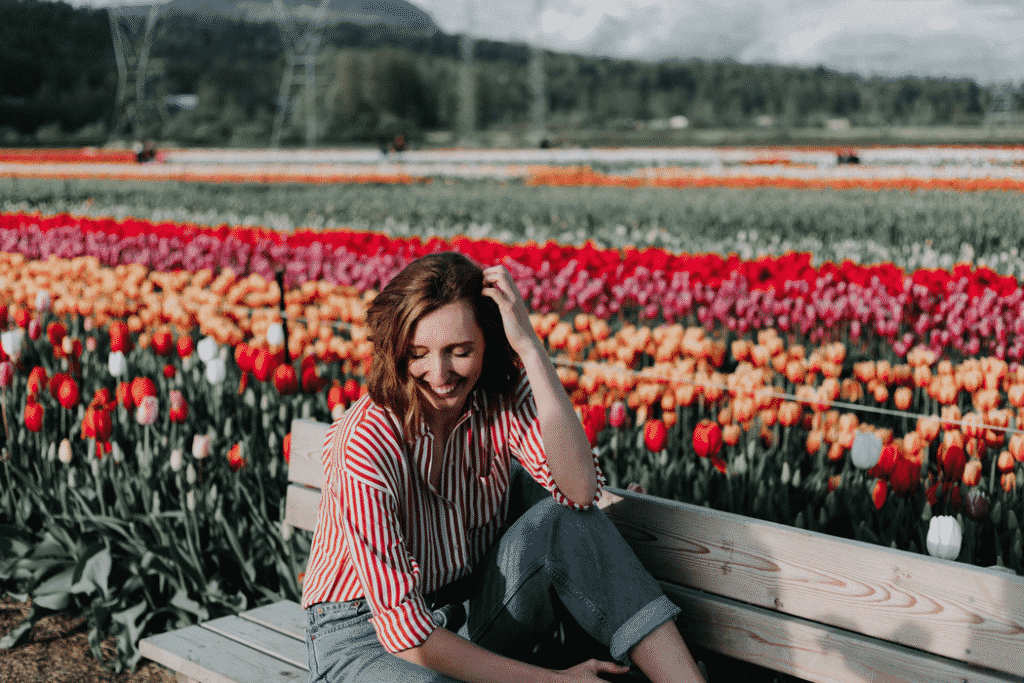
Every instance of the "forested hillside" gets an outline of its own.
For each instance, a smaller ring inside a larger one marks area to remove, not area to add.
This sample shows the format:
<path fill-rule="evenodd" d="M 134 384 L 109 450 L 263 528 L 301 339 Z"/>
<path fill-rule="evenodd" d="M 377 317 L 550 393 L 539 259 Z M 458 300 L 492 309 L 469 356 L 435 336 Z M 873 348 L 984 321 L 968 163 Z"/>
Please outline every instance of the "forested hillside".
<path fill-rule="evenodd" d="M 968 80 L 864 78 L 823 69 L 686 60 L 651 63 L 547 52 L 546 69 L 549 120 L 554 126 L 629 127 L 640 121 L 686 115 L 692 127 L 747 127 L 767 117 L 781 127 L 818 127 L 833 118 L 848 118 L 852 125 L 971 125 L 982 121 L 990 99 L 987 90 Z M 0 0 L 0 134 L 23 141 L 70 132 L 102 139 L 112 122 L 116 72 L 106 12 L 35 0 Z M 456 123 L 459 38 L 441 33 L 412 33 L 396 26 L 339 24 L 328 29 L 318 64 L 318 115 L 322 139 L 327 143 L 374 139 L 400 129 L 416 136 L 427 130 L 451 130 Z M 160 19 L 152 51 L 150 91 L 156 98 L 185 93 L 198 95 L 198 106 L 152 122 L 152 136 L 188 144 L 264 145 L 268 142 L 284 60 L 280 35 L 275 24 L 245 23 L 223 17 L 171 15 Z M 475 51 L 478 128 L 520 127 L 529 121 L 531 95 L 527 66 L 530 50 L 524 45 L 480 40 Z M 303 131 L 297 120 L 290 138 L 298 142 Z"/>

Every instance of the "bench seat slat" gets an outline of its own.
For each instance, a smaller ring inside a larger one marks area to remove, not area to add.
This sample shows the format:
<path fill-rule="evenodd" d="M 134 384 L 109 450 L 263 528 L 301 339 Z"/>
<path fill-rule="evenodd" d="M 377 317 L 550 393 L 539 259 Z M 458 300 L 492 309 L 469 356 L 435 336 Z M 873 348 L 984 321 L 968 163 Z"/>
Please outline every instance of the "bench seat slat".
<path fill-rule="evenodd" d="M 619 500 L 603 506 L 606 512 L 655 578 L 851 631 L 1024 678 L 1024 656 L 1008 657 L 1007 652 L 1024 653 L 1024 577 L 865 543 L 843 539 L 734 514 L 618 490 L 610 490 Z"/>
<path fill-rule="evenodd" d="M 285 523 L 297 528 L 314 531 L 317 523 L 318 509 L 322 495 L 319 489 L 311 489 L 301 485 L 292 484 L 288 486 L 286 495 L 285 516 Z"/>
<path fill-rule="evenodd" d="M 305 641 L 284 634 L 277 630 L 270 629 L 258 623 L 235 616 L 227 616 L 201 623 L 203 628 L 228 638 L 240 644 L 276 658 L 300 669 L 307 667 L 307 654 Z"/>
<path fill-rule="evenodd" d="M 787 674 L 822 683 L 862 683 L 866 681 L 885 681 L 889 683 L 934 683 L 938 681 L 982 683 L 1012 683 L 1020 679 L 1011 675 L 982 669 L 957 661 L 761 608 L 718 596 L 662 582 L 665 594 L 683 609 L 677 623 L 686 643 Z"/>
<path fill-rule="evenodd" d="M 204 683 L 305 683 L 308 679 L 308 672 L 304 668 L 297 668 L 278 659 L 244 646 L 200 626 L 192 626 L 153 636 L 140 641 L 139 650 L 141 655 L 183 675 L 192 680 Z"/>
<path fill-rule="evenodd" d="M 291 430 L 292 439 L 288 473 L 289 481 L 318 489 L 322 487 L 324 474 L 322 460 L 322 450 L 330 424 L 299 418 L 292 421 Z"/>
<path fill-rule="evenodd" d="M 255 608 L 239 614 L 241 618 L 257 623 L 304 642 L 305 638 L 306 618 L 306 613 L 298 603 L 288 600 L 283 600 L 271 604 Z"/>

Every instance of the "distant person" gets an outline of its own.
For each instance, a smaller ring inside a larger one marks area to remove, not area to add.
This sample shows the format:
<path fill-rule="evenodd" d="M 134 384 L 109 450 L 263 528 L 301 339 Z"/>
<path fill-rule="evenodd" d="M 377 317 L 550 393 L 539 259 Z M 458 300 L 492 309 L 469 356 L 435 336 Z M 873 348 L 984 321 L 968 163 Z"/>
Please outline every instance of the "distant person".
<path fill-rule="evenodd" d="M 856 151 L 851 149 L 847 149 L 841 150 L 837 153 L 837 163 L 841 165 L 846 164 L 859 164 L 860 160 Z"/>
<path fill-rule="evenodd" d="M 401 152 L 406 151 L 407 147 L 406 139 L 403 133 L 399 133 L 394 136 L 392 143 L 392 147 L 395 152 Z"/>
<path fill-rule="evenodd" d="M 154 143 L 150 140 L 146 140 L 141 148 L 136 155 L 138 163 L 147 163 L 156 160 L 157 152 Z"/>
<path fill-rule="evenodd" d="M 543 149 L 548 149 L 552 146 L 548 138 L 543 138 L 540 142 L 540 148 Z"/>

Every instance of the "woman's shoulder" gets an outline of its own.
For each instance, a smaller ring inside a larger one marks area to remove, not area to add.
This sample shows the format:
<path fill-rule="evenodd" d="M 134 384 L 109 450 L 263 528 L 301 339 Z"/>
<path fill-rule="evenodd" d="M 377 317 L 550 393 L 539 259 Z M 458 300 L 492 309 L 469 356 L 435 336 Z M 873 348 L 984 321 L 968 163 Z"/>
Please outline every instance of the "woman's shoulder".
<path fill-rule="evenodd" d="M 392 469 L 392 463 L 403 458 L 404 447 L 401 426 L 394 414 L 373 402 L 367 394 L 356 401 L 332 424 L 327 434 L 325 460 L 332 462 L 343 471 L 366 475 Z"/>

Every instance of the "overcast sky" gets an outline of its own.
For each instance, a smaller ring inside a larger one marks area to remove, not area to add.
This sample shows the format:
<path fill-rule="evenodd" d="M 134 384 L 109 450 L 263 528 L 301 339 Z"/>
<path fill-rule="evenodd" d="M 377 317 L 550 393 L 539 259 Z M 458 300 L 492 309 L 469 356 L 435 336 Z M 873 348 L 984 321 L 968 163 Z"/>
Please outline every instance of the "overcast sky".
<path fill-rule="evenodd" d="M 1013 80 L 1017 85 L 1024 81 L 1024 0 L 540 0 L 539 22 L 534 22 L 533 0 L 409 0 L 430 13 L 444 30 L 459 31 L 469 25 L 473 34 L 500 39 L 525 40 L 537 35 L 544 46 L 556 50 L 655 60 L 673 57 L 734 58 L 740 61 L 824 66 L 867 74 L 898 75 L 968 76 L 984 82 Z"/>
<path fill-rule="evenodd" d="M 1024 82 L 1024 0 L 407 0 L 428 12 L 445 31 L 460 33 L 468 29 L 473 35 L 502 40 L 537 42 L 552 50 L 651 60 L 697 57 L 708 59 L 732 58 L 749 63 L 763 62 L 826 67 L 868 75 L 970 77 L 982 83 L 1011 81 L 1018 85 Z M 73 5 L 114 5 L 125 0 L 69 0 Z M 374 0 L 333 0 L 347 4 L 372 4 Z M 127 0 L 134 5 L 147 0 Z"/>

